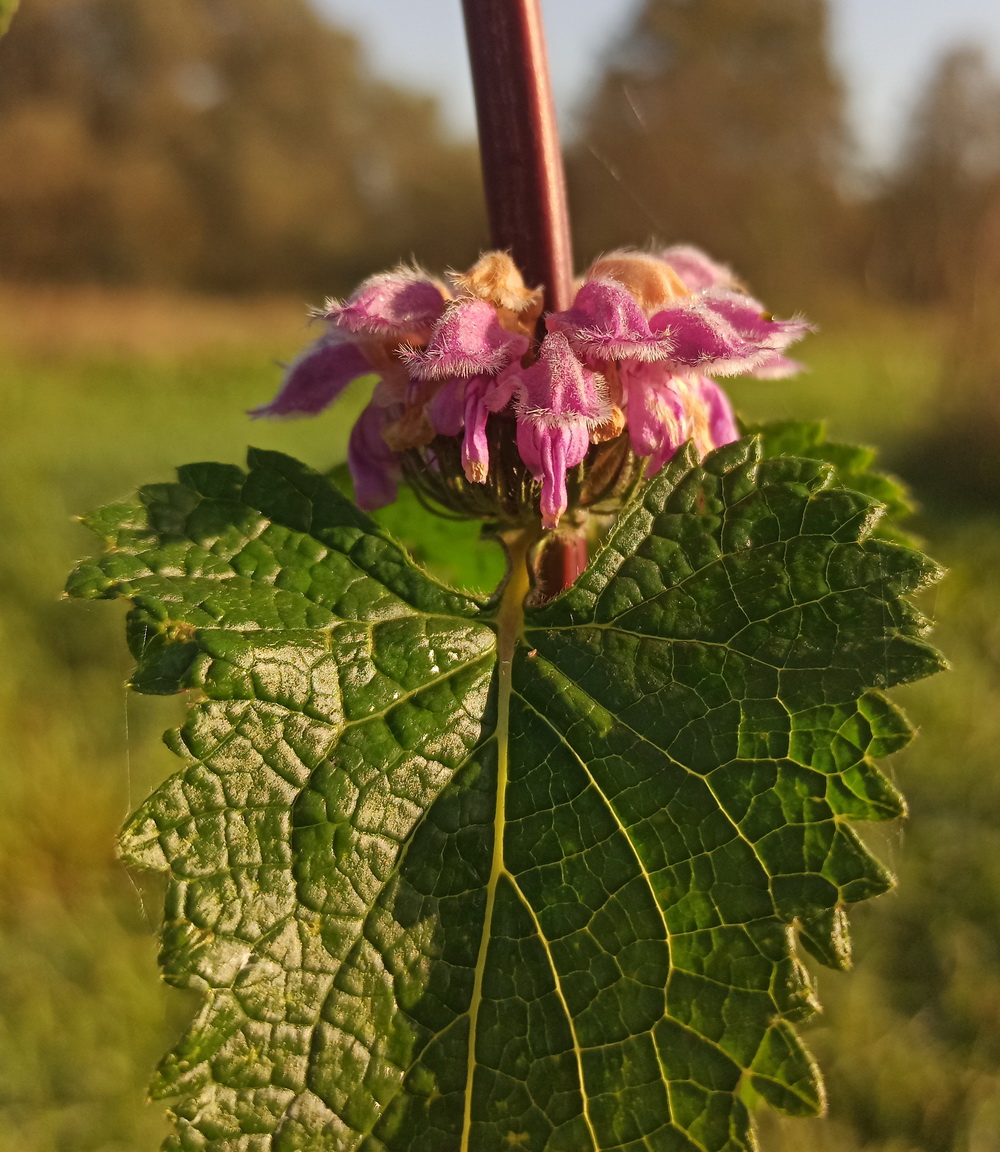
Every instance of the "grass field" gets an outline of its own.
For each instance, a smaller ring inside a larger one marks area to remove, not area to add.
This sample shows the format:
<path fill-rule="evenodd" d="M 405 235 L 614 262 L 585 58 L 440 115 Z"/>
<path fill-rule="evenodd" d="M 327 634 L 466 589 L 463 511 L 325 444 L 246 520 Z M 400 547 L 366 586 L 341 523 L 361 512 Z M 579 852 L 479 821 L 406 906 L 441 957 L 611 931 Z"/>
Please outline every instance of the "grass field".
<path fill-rule="evenodd" d="M 166 1133 L 161 1106 L 142 1104 L 152 1068 L 192 1010 L 192 1001 L 157 982 L 155 960 L 159 896 L 155 881 L 126 875 L 113 856 L 115 832 L 129 811 L 174 766 L 158 735 L 180 716 L 181 700 L 126 697 L 128 666 L 117 607 L 60 601 L 66 571 L 92 544 L 73 517 L 144 482 L 169 478 L 173 465 L 199 459 L 240 460 L 248 443 L 288 451 L 321 468 L 340 461 L 359 395 L 314 421 L 251 425 L 243 411 L 270 396 L 280 376 L 274 362 L 291 357 L 307 338 L 304 301 L 276 300 L 241 303 L 0 288 L 0 391 L 5 444 L 0 467 L 0 636 L 3 646 L 0 697 L 5 753 L 0 771 L 0 1152 L 145 1152 Z M 858 971 L 819 976 L 827 1014 L 808 1034 L 828 1073 L 832 1116 L 822 1123 L 764 1121 L 764 1149 L 779 1152 L 996 1152 L 1000 1147 L 1000 853 L 1000 715 L 995 707 L 1000 687 L 1000 520 L 949 509 L 919 522 L 930 548 L 953 572 L 926 606 L 942 620 L 938 636 L 956 671 L 900 693 L 923 734 L 891 767 L 911 801 L 912 819 L 884 836 L 884 850 L 901 876 L 898 891 L 856 912 Z M 830 416 L 831 434 L 884 444 L 895 459 L 932 414 L 940 363 L 940 325 L 920 315 L 840 312 L 802 350 L 812 370 L 792 383 L 738 383 L 732 393 L 746 416 Z"/>

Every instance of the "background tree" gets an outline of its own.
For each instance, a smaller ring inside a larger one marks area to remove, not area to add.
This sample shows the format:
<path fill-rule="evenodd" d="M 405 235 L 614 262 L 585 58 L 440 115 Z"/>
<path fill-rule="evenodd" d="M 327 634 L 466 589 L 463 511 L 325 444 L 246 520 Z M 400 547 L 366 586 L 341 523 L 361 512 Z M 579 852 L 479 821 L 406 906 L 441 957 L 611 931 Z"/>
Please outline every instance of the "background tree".
<path fill-rule="evenodd" d="M 996 247 L 1000 241 L 994 220 L 1000 201 L 1000 80 L 992 72 L 982 48 L 960 44 L 941 56 L 915 109 L 905 145 L 899 161 L 874 203 L 870 269 L 875 280 L 899 298 L 919 303 L 957 302 L 967 295 L 976 276 L 969 271 L 997 264 Z"/>
<path fill-rule="evenodd" d="M 945 325 L 947 348 L 933 417 L 922 439 L 913 446 L 908 466 L 913 474 L 933 477 L 932 491 L 993 502 L 1000 491 L 1000 331 L 995 320 L 1000 309 L 1000 78 L 993 73 L 985 53 L 978 46 L 960 45 L 943 54 L 915 108 L 906 147 L 873 206 L 869 264 L 871 282 L 904 302 L 932 308 Z"/>
<path fill-rule="evenodd" d="M 570 171 L 578 235 L 587 252 L 634 240 L 641 227 L 660 240 L 687 240 L 724 255 L 747 274 L 756 287 L 790 293 L 834 264 L 843 217 L 838 185 L 845 154 L 842 89 L 828 56 L 826 3 L 819 0 L 647 0 L 631 29 L 611 55 L 606 74 L 582 119 L 580 145 Z"/>
<path fill-rule="evenodd" d="M 472 148 L 446 142 L 433 104 L 372 80 L 354 39 L 324 24 L 304 0 L 173 0 L 168 4 L 137 3 L 133 0 L 32 0 L 0 49 L 0 265 L 7 277 L 168 283 L 211 290 L 296 287 L 337 288 L 387 257 L 370 236 L 382 236 L 385 248 L 413 247 L 427 260 L 462 263 L 474 252 L 478 238 L 476 160 Z M 446 234 L 439 226 L 442 217 L 455 223 Z"/>

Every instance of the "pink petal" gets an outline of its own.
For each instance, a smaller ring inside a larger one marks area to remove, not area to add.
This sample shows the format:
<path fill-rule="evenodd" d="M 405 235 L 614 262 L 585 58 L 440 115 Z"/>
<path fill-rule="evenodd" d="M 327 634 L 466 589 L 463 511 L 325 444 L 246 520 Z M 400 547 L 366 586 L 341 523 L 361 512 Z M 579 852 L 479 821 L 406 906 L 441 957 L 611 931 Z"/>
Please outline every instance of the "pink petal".
<path fill-rule="evenodd" d="M 774 319 L 764 312 L 761 304 L 749 296 L 721 289 L 711 289 L 676 301 L 651 318 L 650 327 L 655 331 L 670 331 L 676 346 L 671 360 L 679 367 L 695 368 L 716 375 L 732 375 L 752 371 L 766 365 L 789 344 L 810 330 L 810 326 L 802 320 L 783 321 Z"/>
<path fill-rule="evenodd" d="M 633 450 L 639 457 L 649 457 L 645 475 L 652 476 L 671 458 L 690 435 L 690 424 L 683 398 L 674 384 L 674 378 L 669 371 L 659 366 L 639 365 L 623 365 L 620 376 L 625 392 L 627 425 Z"/>
<path fill-rule="evenodd" d="M 453 376 L 494 375 L 513 360 L 523 355 L 529 344 L 526 337 L 508 331 L 502 327 L 492 305 L 480 299 L 462 298 L 449 304 L 424 350 L 401 349 L 400 354 L 412 375 L 419 379 L 440 379 Z"/>
<path fill-rule="evenodd" d="M 660 258 L 671 267 L 690 291 L 695 292 L 714 287 L 735 288 L 739 286 L 734 274 L 728 266 L 717 263 L 696 247 L 689 245 L 678 245 L 667 248 L 660 253 Z"/>
<path fill-rule="evenodd" d="M 774 351 L 782 351 L 791 343 L 813 330 L 813 326 L 800 317 L 789 320 L 779 320 L 770 315 L 757 300 L 743 293 L 719 289 L 704 293 L 702 297 L 712 309 L 723 316 L 743 335 Z"/>
<path fill-rule="evenodd" d="M 353 334 L 368 335 L 397 341 L 409 337 L 425 338 L 444 311 L 445 301 L 441 288 L 418 271 L 402 270 L 375 275 L 364 281 L 345 303 L 329 302 L 326 318 L 342 329 Z"/>
<path fill-rule="evenodd" d="M 463 420 L 465 432 L 462 449 L 462 461 L 466 476 L 471 482 L 486 483 L 489 466 L 489 451 L 486 431 L 489 414 L 501 411 L 512 399 L 520 381 L 513 365 L 496 377 L 478 376 L 467 381 L 464 387 L 464 399 Z"/>
<path fill-rule="evenodd" d="M 429 416 L 436 434 L 447 436 L 456 436 L 461 432 L 464 424 L 464 381 L 453 379 L 442 386 L 431 401 L 429 408 Z"/>
<path fill-rule="evenodd" d="M 574 355 L 566 335 L 560 332 L 550 332 L 542 342 L 539 361 L 517 376 L 517 442 L 520 455 L 535 478 L 542 482 L 541 501 L 542 523 L 545 528 L 554 528 L 567 506 L 566 471 L 584 460 L 590 443 L 590 430 L 608 418 L 610 406 L 605 395 L 601 378 L 584 367 Z"/>
<path fill-rule="evenodd" d="M 471 482 L 485 483 L 488 474 L 489 462 L 489 451 L 486 430 L 489 412 L 486 402 L 490 381 L 483 377 L 475 377 L 467 382 L 465 387 L 464 418 L 465 431 L 462 448 L 462 461 L 466 476 Z"/>
<path fill-rule="evenodd" d="M 804 370 L 804 365 L 800 362 L 786 357 L 778 353 L 772 353 L 769 357 L 755 368 L 751 373 L 753 377 L 766 380 L 783 379 Z"/>
<path fill-rule="evenodd" d="M 516 361 L 493 377 L 491 390 L 486 394 L 485 403 L 490 412 L 497 413 L 503 410 L 520 391 L 520 379 L 523 371 Z"/>
<path fill-rule="evenodd" d="M 313 415 L 325 409 L 351 381 L 375 371 L 359 348 L 334 336 L 327 334 L 314 343 L 288 368 L 281 388 L 273 400 L 249 411 L 252 417 L 269 417 L 306 414 Z"/>
<path fill-rule="evenodd" d="M 582 365 L 574 354 L 566 335 L 560 332 L 550 332 L 543 340 L 536 363 L 518 374 L 519 396 L 517 405 L 519 417 L 531 420 L 537 424 L 562 425 L 577 421 L 591 427 L 609 418 L 610 408 L 602 378 Z"/>
<path fill-rule="evenodd" d="M 705 404 L 707 411 L 710 437 L 715 447 L 720 447 L 739 439 L 739 433 L 731 405 L 728 398 L 721 388 L 713 380 L 702 376 L 699 382 L 701 397 Z"/>
<path fill-rule="evenodd" d="M 614 281 L 597 279 L 585 282 L 577 293 L 572 307 L 567 311 L 550 315 L 546 322 L 549 333 L 563 333 L 578 356 L 592 361 L 623 360 L 655 361 L 668 359 L 672 349 L 672 341 L 665 333 L 654 334 L 634 297 L 626 288 Z"/>
<path fill-rule="evenodd" d="M 356 504 L 364 510 L 374 510 L 392 503 L 396 498 L 400 471 L 398 461 L 383 439 L 382 432 L 387 422 L 387 410 L 370 403 L 360 415 L 351 432 L 348 449 L 348 464 L 354 484 Z"/>
<path fill-rule="evenodd" d="M 579 424 L 566 427 L 554 426 L 541 426 L 529 420 L 519 420 L 517 427 L 517 442 L 520 455 L 536 480 L 541 480 L 540 508 L 543 528 L 554 529 L 568 506 L 566 479 L 567 470 L 582 462 L 589 448 L 589 434 L 585 425 Z"/>

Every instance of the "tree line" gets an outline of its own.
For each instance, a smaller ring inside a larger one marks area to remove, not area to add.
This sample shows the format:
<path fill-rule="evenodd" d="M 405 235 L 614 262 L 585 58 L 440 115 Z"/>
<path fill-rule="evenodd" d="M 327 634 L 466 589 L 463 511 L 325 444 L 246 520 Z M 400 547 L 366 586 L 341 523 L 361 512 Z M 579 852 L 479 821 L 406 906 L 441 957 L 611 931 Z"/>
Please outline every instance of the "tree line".
<path fill-rule="evenodd" d="M 305 0 L 35 0 L 23 7 L 0 51 L 0 277 L 166 285 L 198 290 L 341 290 L 366 272 L 415 252 L 430 267 L 465 264 L 486 238 L 475 147 L 448 137 L 433 101 L 373 77 L 354 38 L 324 23 Z M 916 304 L 954 303 L 1000 270 L 1000 83 L 979 48 L 956 48 L 942 57 L 913 114 L 908 137 L 891 169 L 860 195 L 845 114 L 843 86 L 829 57 L 826 0 L 647 0 L 607 57 L 566 154 L 580 263 L 604 248 L 647 240 L 689 240 L 733 262 L 760 291 L 790 301 L 816 283 L 856 285 Z"/>
<path fill-rule="evenodd" d="M 0 274 L 4 277 L 160 284 L 209 291 L 277 289 L 331 290 L 350 285 L 375 262 L 390 263 L 417 246 L 429 262 L 465 259 L 482 241 L 475 147 L 447 139 L 433 101 L 373 78 L 354 38 L 325 24 L 304 0 L 33 0 L 21 9 L 0 49 Z"/>

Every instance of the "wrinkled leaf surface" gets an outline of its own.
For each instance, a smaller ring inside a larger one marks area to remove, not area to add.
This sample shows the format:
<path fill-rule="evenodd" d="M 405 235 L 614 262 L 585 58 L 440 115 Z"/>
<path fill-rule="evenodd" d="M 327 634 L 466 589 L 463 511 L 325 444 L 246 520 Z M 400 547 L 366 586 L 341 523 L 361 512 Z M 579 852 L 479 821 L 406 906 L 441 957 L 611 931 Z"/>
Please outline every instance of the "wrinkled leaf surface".
<path fill-rule="evenodd" d="M 203 992 L 203 1010 L 159 1070 L 154 1094 L 171 1099 L 177 1127 L 168 1148 L 217 1152 L 591 1152 L 732 1152 L 753 1147 L 746 1101 L 761 1097 L 783 1112 L 804 1116 L 822 1109 L 820 1076 L 793 1027 L 817 1007 L 797 942 L 831 965 L 849 963 L 845 905 L 885 891 L 892 879 L 864 848 L 850 822 L 899 816 L 903 800 L 873 761 L 905 744 L 910 730 L 881 690 L 938 669 L 921 616 L 903 599 L 937 574 L 919 553 L 875 536 L 879 505 L 838 485 L 830 465 L 780 454 L 762 459 L 759 440 L 746 439 L 697 463 L 682 454 L 627 509 L 589 569 L 561 598 L 522 613 L 513 598 L 484 602 L 437 584 L 323 478 L 277 453 L 251 452 L 248 469 L 201 464 L 89 519 L 108 550 L 71 577 L 74 596 L 131 599 L 128 627 L 141 692 L 190 691 L 188 722 L 168 739 L 185 764 L 135 814 L 122 836 L 126 861 L 168 874 L 162 962 L 167 980 Z"/>

